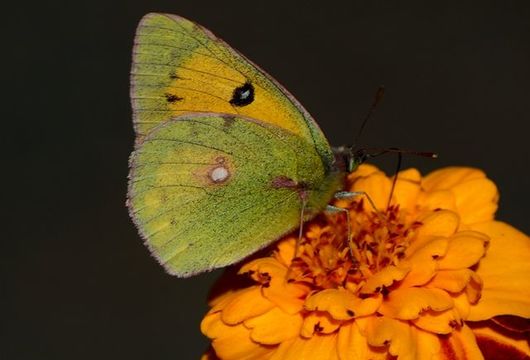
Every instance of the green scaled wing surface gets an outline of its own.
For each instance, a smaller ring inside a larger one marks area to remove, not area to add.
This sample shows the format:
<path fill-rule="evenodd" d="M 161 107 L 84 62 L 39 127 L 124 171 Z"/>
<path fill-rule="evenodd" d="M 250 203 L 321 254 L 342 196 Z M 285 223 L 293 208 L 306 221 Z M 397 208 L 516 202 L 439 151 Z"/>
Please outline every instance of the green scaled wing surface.
<path fill-rule="evenodd" d="M 313 143 L 284 129 L 239 116 L 214 114 L 191 114 L 182 116 L 162 124 L 152 131 L 138 144 L 131 158 L 128 204 L 131 215 L 151 251 L 169 273 L 182 277 L 234 263 L 299 226 L 302 203 L 306 201 L 305 221 L 323 209 L 341 184 L 341 174 L 327 172 Z"/>

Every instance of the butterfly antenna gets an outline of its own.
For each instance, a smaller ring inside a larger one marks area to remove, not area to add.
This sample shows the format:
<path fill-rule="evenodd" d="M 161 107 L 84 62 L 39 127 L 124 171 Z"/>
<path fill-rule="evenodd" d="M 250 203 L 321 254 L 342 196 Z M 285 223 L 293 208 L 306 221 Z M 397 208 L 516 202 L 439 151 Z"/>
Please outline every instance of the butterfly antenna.
<path fill-rule="evenodd" d="M 372 104 L 369 109 L 369 110 L 364 119 L 354 140 L 352 148 L 356 146 L 357 145 L 359 140 L 368 121 L 373 115 L 378 105 L 381 101 L 382 100 L 384 95 L 385 89 L 383 85 L 381 85 L 377 90 L 373 100 Z"/>
<path fill-rule="evenodd" d="M 398 177 L 399 171 L 401 170 L 402 160 L 402 152 L 398 152 L 397 155 L 398 155 L 398 159 L 394 177 L 393 178 L 392 184 L 387 204 L 386 209 L 388 210 L 390 206 L 392 198 L 396 185 Z"/>

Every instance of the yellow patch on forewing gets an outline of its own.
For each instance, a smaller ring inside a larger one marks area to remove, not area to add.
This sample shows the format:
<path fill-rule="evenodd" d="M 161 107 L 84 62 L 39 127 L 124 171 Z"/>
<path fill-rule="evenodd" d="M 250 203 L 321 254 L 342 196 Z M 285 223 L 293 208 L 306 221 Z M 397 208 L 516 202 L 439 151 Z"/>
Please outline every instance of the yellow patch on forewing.
<path fill-rule="evenodd" d="M 262 79 L 255 75 L 244 74 L 228 64 L 216 58 L 205 56 L 201 54 L 193 54 L 176 69 L 175 74 L 177 78 L 168 86 L 165 93 L 175 95 L 182 99 L 168 104 L 168 108 L 178 114 L 189 112 L 210 112 L 236 114 L 240 114 L 281 127 L 301 136 L 308 135 L 308 130 L 306 126 L 300 126 L 301 116 L 290 101 L 280 94 L 278 89 L 269 84 L 263 83 Z M 230 104 L 235 89 L 245 84 L 247 81 L 254 86 L 254 99 L 250 104 L 243 106 L 237 106 Z"/>

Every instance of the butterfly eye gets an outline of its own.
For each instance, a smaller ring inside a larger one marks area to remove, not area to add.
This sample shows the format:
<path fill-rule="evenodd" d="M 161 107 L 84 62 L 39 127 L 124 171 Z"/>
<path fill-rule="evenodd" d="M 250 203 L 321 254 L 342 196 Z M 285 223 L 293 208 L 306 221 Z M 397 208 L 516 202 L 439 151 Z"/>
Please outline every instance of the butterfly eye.
<path fill-rule="evenodd" d="M 235 89 L 234 90 L 230 103 L 235 106 L 239 106 L 240 107 L 245 106 L 253 102 L 254 98 L 254 86 L 248 82 L 243 85 Z"/>

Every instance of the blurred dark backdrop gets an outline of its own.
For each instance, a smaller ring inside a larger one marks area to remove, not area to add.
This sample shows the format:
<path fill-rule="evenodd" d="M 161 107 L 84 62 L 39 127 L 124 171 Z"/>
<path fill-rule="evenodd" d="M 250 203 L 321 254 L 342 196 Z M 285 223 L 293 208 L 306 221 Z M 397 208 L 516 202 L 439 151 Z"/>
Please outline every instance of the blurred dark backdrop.
<path fill-rule="evenodd" d="M 316 3 L 279 1 L 97 1 L 21 2 L 3 6 L 3 126 L 4 164 L 2 187 L 5 191 L 3 214 L 1 299 L 3 312 L 1 322 L 0 353 L 1 359 L 196 359 L 208 344 L 198 330 L 208 291 L 218 272 L 181 280 L 165 274 L 142 244 L 124 208 L 128 156 L 134 143 L 128 95 L 128 78 L 132 40 L 138 20 L 149 11 L 176 13 L 206 26 L 272 74 L 294 94 L 316 118 L 333 145 L 351 142 L 379 84 L 386 85 L 386 97 L 361 139 L 365 145 L 438 151 L 439 161 L 407 157 L 404 166 L 417 166 L 424 172 L 446 165 L 467 165 L 483 168 L 501 189 L 499 217 L 528 233 L 528 135 L 530 112 L 530 1 L 437 2 L 325 1 Z M 393 169 L 395 158 L 376 162 L 388 170 Z"/>

